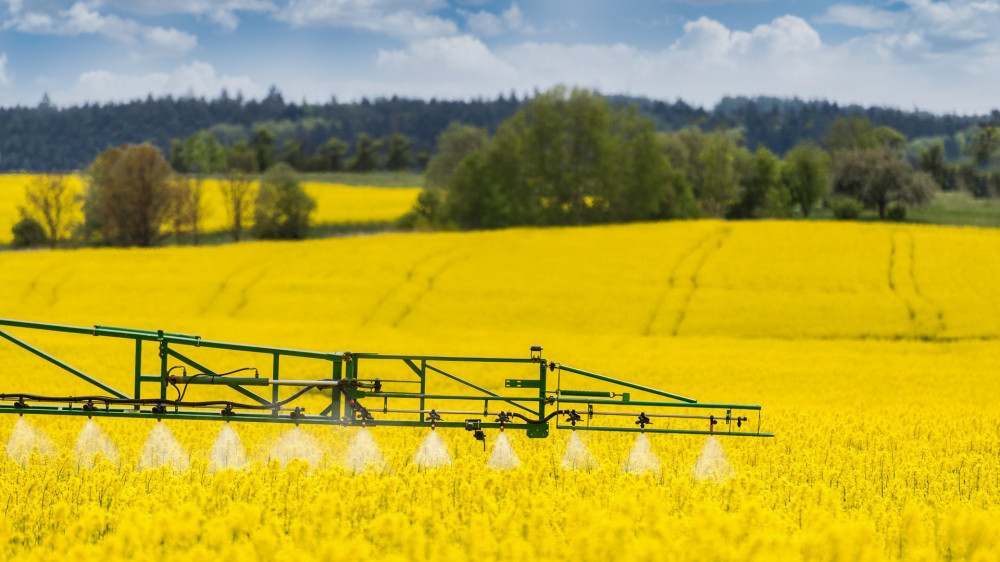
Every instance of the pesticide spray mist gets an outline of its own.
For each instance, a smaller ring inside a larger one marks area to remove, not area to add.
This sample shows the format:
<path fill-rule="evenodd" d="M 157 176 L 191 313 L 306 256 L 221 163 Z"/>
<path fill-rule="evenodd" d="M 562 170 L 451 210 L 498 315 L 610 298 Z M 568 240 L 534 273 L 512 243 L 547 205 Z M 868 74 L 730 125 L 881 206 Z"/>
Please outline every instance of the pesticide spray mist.
<path fill-rule="evenodd" d="M 695 479 L 720 483 L 736 475 L 734 471 L 729 464 L 720 442 L 713 435 L 707 439 L 697 460 L 693 469 L 693 475 Z"/>
<path fill-rule="evenodd" d="M 512 448 L 511 444 L 505 432 L 501 431 L 494 445 L 487 465 L 496 470 L 506 470 L 518 468 L 521 465 L 518 457 Z"/>
<path fill-rule="evenodd" d="M 355 434 L 344 462 L 344 468 L 349 471 L 355 473 L 360 473 L 365 471 L 370 468 L 377 470 L 384 470 L 386 467 L 386 462 L 380 448 L 370 433 L 366 428 L 363 428 Z"/>
<path fill-rule="evenodd" d="M 571 435 L 566 451 L 562 460 L 562 468 L 566 470 L 595 470 L 599 468 L 598 462 L 574 430 Z"/>
<path fill-rule="evenodd" d="M 637 438 L 630 452 L 624 468 L 625 473 L 640 474 L 650 472 L 658 472 L 660 468 L 660 461 L 651 448 L 650 442 L 644 433 L 640 433 Z"/>
<path fill-rule="evenodd" d="M 247 458 L 243 444 L 239 436 L 229 423 L 225 423 L 219 432 L 210 451 L 208 468 L 212 471 L 219 471 L 229 469 L 241 470 L 246 464 Z"/>
<path fill-rule="evenodd" d="M 36 428 L 20 416 L 6 444 L 6 454 L 13 460 L 25 468 L 29 463 L 33 454 L 37 453 L 39 457 L 54 456 L 55 448 L 48 436 L 42 431 Z"/>
<path fill-rule="evenodd" d="M 94 467 L 102 457 L 113 463 L 118 459 L 117 449 L 103 430 L 92 420 L 88 420 L 78 436 L 74 449 L 78 467 L 89 469 Z"/>
<path fill-rule="evenodd" d="M 452 464 L 452 459 L 443 440 L 437 432 L 432 430 L 424 439 L 418 448 L 414 456 L 413 462 L 417 465 L 424 468 L 437 468 Z"/>
<path fill-rule="evenodd" d="M 306 462 L 315 467 L 322 458 L 322 450 L 317 441 L 313 436 L 296 426 L 295 428 L 284 433 L 272 449 L 272 458 L 276 458 L 284 466 L 293 459 L 298 459 Z"/>
<path fill-rule="evenodd" d="M 167 426 L 163 422 L 158 422 L 154 426 L 140 452 L 138 467 L 142 469 L 158 468 L 162 466 L 169 466 L 180 473 L 187 469 L 189 462 L 188 455 Z"/>

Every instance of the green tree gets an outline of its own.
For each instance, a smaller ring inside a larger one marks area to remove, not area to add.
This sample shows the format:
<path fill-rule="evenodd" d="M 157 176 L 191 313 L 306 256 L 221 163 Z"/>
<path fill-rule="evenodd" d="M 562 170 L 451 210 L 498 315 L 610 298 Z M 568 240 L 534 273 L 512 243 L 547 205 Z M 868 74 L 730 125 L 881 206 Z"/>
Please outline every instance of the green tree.
<path fill-rule="evenodd" d="M 12 244 L 13 248 L 28 248 L 40 246 L 46 243 L 48 240 L 45 229 L 37 220 L 27 216 L 23 216 L 12 228 L 12 233 L 13 237 Z"/>
<path fill-rule="evenodd" d="M 909 163 L 901 159 L 896 151 L 884 147 L 879 149 L 846 151 L 839 156 L 836 162 L 833 181 L 833 190 L 835 194 L 850 196 L 860 201 L 868 208 L 877 209 L 880 218 L 884 219 L 890 204 L 905 205 L 919 205 L 928 202 L 936 192 L 937 184 L 929 174 L 915 170 Z"/>
<path fill-rule="evenodd" d="M 370 172 L 375 170 L 378 166 L 378 157 L 379 143 L 373 141 L 371 137 L 366 133 L 362 133 L 357 136 L 354 154 L 349 166 L 349 170 L 355 172 Z"/>
<path fill-rule="evenodd" d="M 285 141 L 283 147 L 282 160 L 295 169 L 301 171 L 305 165 L 300 142 L 293 138 Z"/>
<path fill-rule="evenodd" d="M 409 168 L 411 164 L 411 156 L 410 151 L 411 141 L 401 134 L 396 133 L 391 136 L 388 142 L 388 152 L 386 160 L 386 168 L 391 171 L 399 171 Z"/>
<path fill-rule="evenodd" d="M 781 204 L 786 198 L 779 196 L 779 190 L 783 191 L 784 187 L 781 181 L 781 160 L 765 147 L 760 147 L 754 155 L 744 176 L 740 199 L 735 205 L 731 207 L 728 214 L 729 218 L 758 218 L 769 215 L 774 209 L 776 204 Z"/>
<path fill-rule="evenodd" d="M 991 166 L 997 158 L 1000 147 L 1000 126 L 988 125 L 982 127 L 971 137 L 965 151 L 972 157 L 977 165 L 982 168 L 987 168 Z"/>
<path fill-rule="evenodd" d="M 275 153 L 273 145 L 276 137 L 272 131 L 266 127 L 259 127 L 256 131 L 251 142 L 251 146 L 257 160 L 257 168 L 260 170 L 267 170 L 275 161 Z"/>
<path fill-rule="evenodd" d="M 282 161 L 266 171 L 261 180 L 255 203 L 253 232 L 260 239 L 302 239 L 307 236 L 310 222 L 310 216 L 316 207 L 316 203 L 304 190 L 295 171 Z"/>
<path fill-rule="evenodd" d="M 448 185 L 459 164 L 466 156 L 482 149 L 488 141 L 488 135 L 485 129 L 452 122 L 437 138 L 437 152 L 429 159 L 425 176 L 425 185 L 430 188 L 443 188 Z"/>
<path fill-rule="evenodd" d="M 445 198 L 446 216 L 463 228 L 495 228 L 524 224 L 573 224 L 633 220 L 649 220 L 677 215 L 685 194 L 675 191 L 677 182 L 669 164 L 657 146 L 651 122 L 639 117 L 633 107 L 614 111 L 604 98 L 586 90 L 557 87 L 533 98 L 498 128 L 496 135 L 482 147 L 462 159 L 451 176 Z"/>
<path fill-rule="evenodd" d="M 945 186 L 948 180 L 945 159 L 945 151 L 943 143 L 939 142 L 935 142 L 921 151 L 919 155 L 918 164 L 918 168 L 927 173 L 936 181 L 939 186 Z"/>
<path fill-rule="evenodd" d="M 151 246 L 159 240 L 160 230 L 169 210 L 170 193 L 166 183 L 172 171 L 157 148 L 148 144 L 138 145 L 125 145 L 115 148 L 109 148 L 98 156 L 89 168 L 88 179 L 84 200 L 85 223 L 91 231 L 98 231 L 104 241 L 122 246 Z"/>
<path fill-rule="evenodd" d="M 348 144 L 342 140 L 336 137 L 332 137 L 320 148 L 320 154 L 323 160 L 325 168 L 331 171 L 341 171 L 344 167 L 343 159 L 349 148 Z"/>
<path fill-rule="evenodd" d="M 790 195 L 790 199 L 792 203 L 799 206 L 804 217 L 809 217 L 813 208 L 827 193 L 830 185 L 829 158 L 825 151 L 811 141 L 802 141 L 786 154 L 782 169 L 782 180 Z"/>
<path fill-rule="evenodd" d="M 900 150 L 906 146 L 906 137 L 894 129 L 886 126 L 875 127 L 867 118 L 859 116 L 839 117 L 830 127 L 824 140 L 827 149 L 833 152 L 844 150 L 866 150 L 885 147 L 895 150 Z"/>

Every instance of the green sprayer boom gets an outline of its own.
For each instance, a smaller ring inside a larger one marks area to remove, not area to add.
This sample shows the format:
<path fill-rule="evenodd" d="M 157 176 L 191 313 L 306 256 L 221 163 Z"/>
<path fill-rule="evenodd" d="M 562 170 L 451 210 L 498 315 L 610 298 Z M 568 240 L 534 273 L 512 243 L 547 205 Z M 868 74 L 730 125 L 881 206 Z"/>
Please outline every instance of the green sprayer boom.
<path fill-rule="evenodd" d="M 482 441 L 485 429 L 525 430 L 528 437 L 548 437 L 553 418 L 557 429 L 623 432 L 770 437 L 774 434 L 760 432 L 760 405 L 709 403 L 545 360 L 540 346 L 531 347 L 530 357 L 515 358 L 401 355 L 349 352 L 325 352 L 211 341 L 195 335 L 104 326 L 82 327 L 0 319 L 2 327 L 134 341 L 133 386 L 131 396 L 0 328 L 2 338 L 98 388 L 100 395 L 55 396 L 6 391 L 0 395 L 0 413 L 96 416 L 157 419 L 204 420 L 356 426 L 387 426 L 466 429 Z M 471 368 L 479 375 L 499 369 L 521 369 L 526 378 L 505 378 L 499 394 L 453 374 L 454 369 Z M 143 347 L 156 349 L 158 360 L 153 373 L 144 373 Z M 224 354 L 227 368 L 212 370 L 204 354 Z M 210 399 L 197 400 L 187 393 L 205 385 L 215 388 Z M 365 376 L 368 369 L 381 375 L 392 363 L 401 374 L 387 378 Z M 756 430 L 750 430 L 750 417 L 756 412 Z M 0 377 L 4 377 L 7 361 L 0 363 Z M 282 366 L 293 363 L 290 377 Z M 586 388 L 565 388 L 564 383 Z"/>

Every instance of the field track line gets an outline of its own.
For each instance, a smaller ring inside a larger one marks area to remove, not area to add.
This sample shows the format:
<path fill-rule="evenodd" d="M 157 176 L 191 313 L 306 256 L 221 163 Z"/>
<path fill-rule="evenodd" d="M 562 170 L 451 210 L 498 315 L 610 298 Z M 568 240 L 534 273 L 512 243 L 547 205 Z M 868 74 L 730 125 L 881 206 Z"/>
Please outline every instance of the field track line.
<path fill-rule="evenodd" d="M 653 326 L 658 318 L 664 302 L 675 286 L 678 273 L 681 267 L 690 257 L 694 255 L 714 236 L 720 231 L 717 229 L 711 231 L 697 241 L 681 254 L 671 269 L 667 284 L 659 294 L 642 333 L 643 337 L 651 335 Z"/>
<path fill-rule="evenodd" d="M 235 278 L 245 271 L 249 269 L 253 266 L 254 261 L 248 261 L 235 268 L 223 277 L 216 289 L 201 308 L 200 314 L 204 315 L 227 290 L 229 285 L 230 280 Z"/>
<path fill-rule="evenodd" d="M 392 327 L 395 328 L 404 320 L 409 316 L 416 307 L 424 298 L 428 294 L 433 290 L 436 279 L 455 264 L 468 258 L 468 253 L 459 257 L 448 260 L 439 268 L 433 273 L 427 277 L 425 289 L 417 294 L 411 302 L 403 311 L 397 319 L 393 322 Z"/>
<path fill-rule="evenodd" d="M 910 242 L 909 250 L 910 254 L 910 264 L 909 274 L 912 287 L 917 297 L 925 303 L 934 311 L 936 320 L 934 336 L 935 338 L 947 329 L 944 312 L 942 308 L 938 306 L 922 293 L 917 282 L 915 266 L 916 250 L 915 237 L 912 232 L 909 234 Z"/>
<path fill-rule="evenodd" d="M 436 256 L 447 255 L 451 254 L 458 245 L 449 248 L 442 252 L 431 251 L 424 255 L 413 263 L 407 272 L 405 278 L 392 286 L 380 297 L 361 323 L 362 326 L 368 325 L 391 297 L 408 284 L 411 283 L 418 270 Z"/>
<path fill-rule="evenodd" d="M 248 305 L 249 297 L 249 292 L 266 277 L 270 270 L 269 266 L 270 262 L 263 264 L 255 276 L 245 285 L 240 290 L 240 299 L 239 301 L 229 314 L 230 318 L 235 316 Z"/>
<path fill-rule="evenodd" d="M 680 329 L 686 318 L 687 310 L 694 295 L 698 288 L 698 283 L 697 279 L 708 259 L 718 251 L 731 233 L 730 227 L 722 227 L 715 232 L 718 236 L 715 244 L 711 245 L 702 253 L 699 261 L 694 271 L 690 277 L 691 286 L 685 296 L 672 331 L 672 336 L 677 337 Z"/>

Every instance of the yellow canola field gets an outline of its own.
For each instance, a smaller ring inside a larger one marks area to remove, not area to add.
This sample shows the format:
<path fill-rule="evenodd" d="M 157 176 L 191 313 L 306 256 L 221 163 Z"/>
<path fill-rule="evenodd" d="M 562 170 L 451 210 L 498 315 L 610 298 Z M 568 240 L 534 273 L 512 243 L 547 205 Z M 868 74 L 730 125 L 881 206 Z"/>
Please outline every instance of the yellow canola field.
<path fill-rule="evenodd" d="M 304 181 L 303 186 L 307 193 L 317 201 L 317 208 L 312 216 L 313 224 L 338 224 L 392 221 L 410 211 L 420 188 L 394 188 L 360 187 Z M 18 209 L 25 204 L 24 189 L 36 177 L 28 174 L 0 175 L 0 243 L 9 243 L 12 238 L 11 228 L 20 218 Z M 204 215 L 201 227 L 204 232 L 224 231 L 229 228 L 229 219 L 226 213 L 219 179 L 203 180 L 204 206 Z M 82 191 L 82 180 L 77 176 L 70 176 L 71 185 L 78 192 Z M 252 210 L 248 223 L 252 224 Z"/>
<path fill-rule="evenodd" d="M 247 469 L 214 471 L 210 451 L 223 423 L 168 421 L 187 467 L 142 469 L 142 450 L 155 422 L 98 419 L 118 452 L 92 469 L 73 451 L 85 422 L 78 418 L 0 416 L 0 439 L 20 438 L 33 427 L 40 447 L 29 460 L 13 449 L 0 462 L 5 509 L 0 520 L 5 555 L 31 559 L 102 558 L 269 560 L 287 556 L 302 560 L 578 559 L 735 560 L 992 560 L 1000 558 L 1000 381 L 1000 231 L 874 224 L 697 221 L 607 227 L 374 236 L 289 243 L 251 243 L 219 247 L 0 253 L 0 316 L 86 326 L 98 323 L 197 334 L 209 339 L 313 349 L 523 357 L 531 344 L 543 345 L 548 359 L 712 402 L 760 403 L 768 439 L 719 438 L 733 473 L 728 479 L 699 478 L 693 467 L 707 443 L 704 437 L 649 435 L 660 469 L 640 475 L 623 472 L 635 434 L 578 433 L 599 462 L 599 470 L 567 470 L 560 466 L 571 435 L 554 429 L 549 439 L 531 440 L 519 431 L 507 431 L 521 467 L 497 471 L 486 464 L 498 435 L 487 431 L 487 451 L 462 430 L 438 429 L 454 462 L 440 469 L 421 468 L 412 461 L 425 431 L 375 427 L 367 430 L 386 458 L 361 472 L 350 471 L 358 428 L 232 425 L 246 447 Z M 121 388 L 131 389 L 131 344 L 86 336 L 49 335 L 10 328 L 12 333 Z M 87 386 L 6 342 L 0 342 L 0 392 L 82 393 Z M 472 372 L 473 381 L 499 392 L 504 379 L 531 376 L 514 370 Z M 402 373 L 372 366 L 367 374 L 387 378 Z M 144 365 L 157 365 L 155 349 L 145 350 Z"/>

